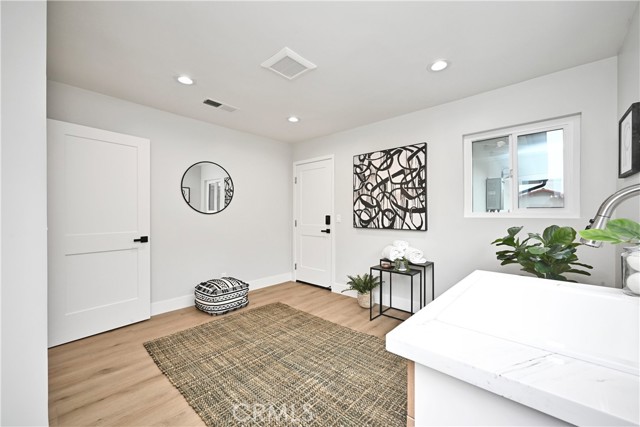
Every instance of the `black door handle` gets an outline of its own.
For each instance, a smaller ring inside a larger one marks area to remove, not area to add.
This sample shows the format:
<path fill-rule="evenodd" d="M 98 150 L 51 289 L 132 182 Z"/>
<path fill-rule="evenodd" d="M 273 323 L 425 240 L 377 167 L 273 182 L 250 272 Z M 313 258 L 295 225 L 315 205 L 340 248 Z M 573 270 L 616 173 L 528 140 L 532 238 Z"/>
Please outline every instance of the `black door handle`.
<path fill-rule="evenodd" d="M 133 239 L 134 242 L 147 243 L 149 239 L 148 240 L 148 236 L 142 236 L 138 239 Z"/>
<path fill-rule="evenodd" d="M 328 228 L 324 230 L 321 230 L 322 233 L 325 233 L 330 234 L 331 230 Z"/>

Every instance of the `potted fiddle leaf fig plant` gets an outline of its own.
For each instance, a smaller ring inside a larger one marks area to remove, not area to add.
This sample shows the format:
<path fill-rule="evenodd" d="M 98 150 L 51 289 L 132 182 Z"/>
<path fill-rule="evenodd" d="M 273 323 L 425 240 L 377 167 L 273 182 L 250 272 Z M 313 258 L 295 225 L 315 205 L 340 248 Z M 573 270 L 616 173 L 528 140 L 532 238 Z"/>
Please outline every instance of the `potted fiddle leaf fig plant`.
<path fill-rule="evenodd" d="M 576 241 L 576 231 L 570 227 L 560 227 L 555 224 L 546 228 L 542 234 L 536 233 L 528 233 L 528 237 L 521 241 L 516 235 L 520 232 L 523 227 L 512 227 L 507 230 L 507 236 L 495 240 L 491 243 L 500 246 L 507 246 L 513 248 L 496 252 L 497 259 L 501 261 L 501 265 L 518 264 L 522 266 L 521 270 L 532 274 L 540 278 L 574 282 L 564 275 L 570 273 L 590 276 L 590 273 L 577 267 L 592 269 L 592 266 L 578 262 L 578 258 L 576 254 L 576 248 L 582 244 Z"/>
<path fill-rule="evenodd" d="M 343 292 L 354 290 L 357 292 L 357 301 L 361 308 L 371 308 L 370 299 L 370 292 L 379 285 L 379 278 L 365 273 L 364 275 L 348 276 L 349 281 L 347 282 L 348 288 L 343 290 Z"/>

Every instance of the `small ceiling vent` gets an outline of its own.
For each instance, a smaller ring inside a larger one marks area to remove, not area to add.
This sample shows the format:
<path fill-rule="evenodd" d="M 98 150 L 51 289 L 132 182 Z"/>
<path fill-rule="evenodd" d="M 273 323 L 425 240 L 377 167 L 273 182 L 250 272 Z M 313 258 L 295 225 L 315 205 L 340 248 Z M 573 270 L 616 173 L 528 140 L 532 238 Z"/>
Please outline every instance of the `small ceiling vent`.
<path fill-rule="evenodd" d="M 269 69 L 286 78 L 292 80 L 299 76 L 305 72 L 317 68 L 317 66 L 304 58 L 290 49 L 286 47 L 279 52 L 261 64 L 262 67 Z"/>
<path fill-rule="evenodd" d="M 239 108 L 210 99 L 204 99 L 204 104 L 208 105 L 221 110 L 229 112 L 233 112 L 235 111 Z"/>

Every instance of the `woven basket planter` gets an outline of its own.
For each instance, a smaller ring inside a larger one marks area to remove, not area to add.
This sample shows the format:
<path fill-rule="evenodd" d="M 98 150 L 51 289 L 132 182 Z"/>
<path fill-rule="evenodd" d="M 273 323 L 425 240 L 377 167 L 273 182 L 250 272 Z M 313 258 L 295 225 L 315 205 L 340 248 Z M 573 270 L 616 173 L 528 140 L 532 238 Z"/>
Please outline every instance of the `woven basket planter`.
<path fill-rule="evenodd" d="M 358 292 L 357 295 L 357 300 L 360 307 L 365 308 L 367 309 L 371 307 L 370 300 L 370 293 L 363 294 Z"/>

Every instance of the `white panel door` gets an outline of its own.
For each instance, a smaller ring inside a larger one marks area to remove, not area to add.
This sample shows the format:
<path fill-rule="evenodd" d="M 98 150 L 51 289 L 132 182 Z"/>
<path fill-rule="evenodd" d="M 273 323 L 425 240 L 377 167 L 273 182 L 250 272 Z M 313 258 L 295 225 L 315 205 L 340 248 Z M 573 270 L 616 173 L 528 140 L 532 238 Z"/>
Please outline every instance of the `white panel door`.
<path fill-rule="evenodd" d="M 143 236 L 150 236 L 150 173 L 149 140 L 48 119 L 48 228 L 49 290 L 48 294 L 49 346 L 54 346 L 150 318 L 150 243 L 145 243 Z"/>
<path fill-rule="evenodd" d="M 333 175 L 333 158 L 305 163 L 295 164 L 295 209 L 295 279 L 301 281 L 329 288 L 332 282 L 332 257 Z"/>

